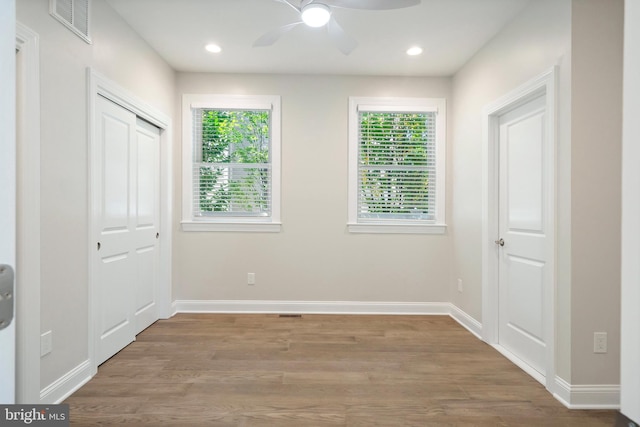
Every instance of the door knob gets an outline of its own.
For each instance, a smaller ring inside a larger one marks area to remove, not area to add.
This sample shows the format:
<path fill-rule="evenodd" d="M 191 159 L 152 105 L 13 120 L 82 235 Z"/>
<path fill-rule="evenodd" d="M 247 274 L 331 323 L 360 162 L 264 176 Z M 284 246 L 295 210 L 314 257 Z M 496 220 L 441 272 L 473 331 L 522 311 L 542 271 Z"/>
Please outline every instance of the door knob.
<path fill-rule="evenodd" d="M 503 238 L 498 239 L 500 240 L 495 240 L 495 243 L 500 246 L 501 246 L 501 247 L 505 245 L 505 242 Z"/>

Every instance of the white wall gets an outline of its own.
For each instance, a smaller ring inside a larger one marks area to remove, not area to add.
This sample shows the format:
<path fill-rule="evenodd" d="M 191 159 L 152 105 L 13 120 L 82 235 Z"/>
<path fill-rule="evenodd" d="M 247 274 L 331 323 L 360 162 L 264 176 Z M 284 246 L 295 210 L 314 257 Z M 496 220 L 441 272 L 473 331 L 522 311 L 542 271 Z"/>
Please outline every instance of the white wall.
<path fill-rule="evenodd" d="M 481 321 L 482 297 L 481 233 L 482 229 L 482 189 L 481 184 L 482 108 L 555 65 L 559 67 L 558 102 L 558 229 L 558 287 L 557 304 L 567 307 L 570 296 L 570 245 L 568 239 L 570 228 L 569 206 L 570 168 L 570 84 L 571 62 L 570 35 L 571 21 L 570 0 L 543 0 L 531 2 L 514 20 L 459 71 L 453 78 L 453 158 L 452 181 L 453 202 L 452 211 L 453 273 L 450 288 L 451 301 L 475 318 Z M 556 369 L 568 377 L 569 339 L 569 313 L 558 311 L 559 364 Z M 456 278 L 463 279 L 464 289 L 461 294 L 457 291 Z"/>
<path fill-rule="evenodd" d="M 619 384 L 620 334 L 620 252 L 622 111 L 623 19 L 623 0 L 582 0 L 572 2 L 572 107 L 571 234 L 572 238 L 571 335 L 571 379 L 573 384 Z M 593 332 L 608 332 L 608 354 L 593 354 Z"/>
<path fill-rule="evenodd" d="M 622 290 L 621 361 L 621 412 L 640 424 L 640 358 L 640 271 L 640 196 L 638 192 L 640 188 L 640 127 L 640 54 L 640 10 L 640 0 L 625 0 L 624 72 L 623 152 L 622 223 Z"/>
<path fill-rule="evenodd" d="M 41 295 L 42 304 L 41 323 L 42 331 L 53 330 L 53 351 L 41 360 L 41 389 L 47 386 L 88 359 L 88 307 L 88 227 L 86 66 L 90 66 L 171 117 L 174 111 L 174 97 L 175 74 L 161 58 L 135 34 L 104 0 L 92 1 L 91 28 L 93 45 L 87 44 L 50 16 L 48 0 L 17 1 L 17 19 L 40 35 L 41 109 L 41 144 L 42 272 Z"/>
<path fill-rule="evenodd" d="M 180 73 L 177 80 L 178 93 L 263 94 L 282 96 L 282 232 L 277 234 L 202 232 L 182 232 L 179 227 L 181 191 L 179 155 L 175 159 L 175 205 L 176 219 L 173 272 L 174 298 L 180 300 L 277 300 L 300 301 L 428 302 L 447 302 L 450 277 L 450 248 L 448 235 L 372 235 L 350 234 L 346 231 L 347 213 L 347 125 L 349 96 L 401 96 L 450 98 L 450 78 L 405 78 L 274 75 L 225 75 Z M 256 272 L 256 286 L 247 286 L 247 272 Z M 176 142 L 181 139 L 177 128 Z"/>
<path fill-rule="evenodd" d="M 481 173 L 481 107 L 556 64 L 559 70 L 558 104 L 557 198 L 556 374 L 572 385 L 614 385 L 619 383 L 619 313 L 620 169 L 622 2 L 618 0 L 603 2 L 599 0 L 545 0 L 531 2 L 526 9 L 457 73 L 453 80 L 454 123 L 453 146 L 453 279 L 462 278 L 465 284 L 464 293 L 458 293 L 453 280 L 450 285 L 451 301 L 479 320 L 481 316 L 481 187 L 478 178 Z M 593 332 L 608 332 L 609 350 L 607 354 L 593 354 Z"/>

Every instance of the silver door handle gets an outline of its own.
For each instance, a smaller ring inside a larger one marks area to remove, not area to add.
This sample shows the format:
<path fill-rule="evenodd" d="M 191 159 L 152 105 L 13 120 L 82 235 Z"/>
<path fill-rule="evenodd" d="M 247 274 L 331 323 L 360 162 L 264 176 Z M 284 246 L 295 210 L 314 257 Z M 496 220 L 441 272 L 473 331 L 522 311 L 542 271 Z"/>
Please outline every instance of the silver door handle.
<path fill-rule="evenodd" d="M 502 247 L 505 245 L 505 242 L 503 238 L 498 239 L 500 240 L 495 240 L 495 244 L 496 244 Z"/>

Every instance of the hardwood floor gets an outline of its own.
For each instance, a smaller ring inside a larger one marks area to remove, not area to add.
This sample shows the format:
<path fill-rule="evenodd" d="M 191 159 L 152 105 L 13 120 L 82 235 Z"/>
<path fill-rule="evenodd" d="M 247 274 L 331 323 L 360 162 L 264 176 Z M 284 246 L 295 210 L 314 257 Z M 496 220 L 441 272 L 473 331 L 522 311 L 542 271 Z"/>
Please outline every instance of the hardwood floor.
<path fill-rule="evenodd" d="M 139 335 L 136 341 L 102 365 L 94 378 L 66 401 L 70 406 L 72 426 L 112 425 L 145 426 L 380 426 L 614 426 L 615 411 L 570 411 L 558 402 L 538 383 L 447 316 L 352 316 L 306 315 L 300 318 L 271 315 L 233 315 L 179 314 L 171 319 L 159 321 Z"/>

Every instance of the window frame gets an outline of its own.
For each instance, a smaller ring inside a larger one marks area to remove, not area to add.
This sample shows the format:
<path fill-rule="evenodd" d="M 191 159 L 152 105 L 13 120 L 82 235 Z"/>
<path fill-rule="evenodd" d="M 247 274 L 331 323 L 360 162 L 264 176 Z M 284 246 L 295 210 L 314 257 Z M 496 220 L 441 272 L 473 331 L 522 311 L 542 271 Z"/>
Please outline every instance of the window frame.
<path fill-rule="evenodd" d="M 281 226 L 281 97 L 276 95 L 229 95 L 207 94 L 183 94 L 182 99 L 182 219 L 181 223 L 183 231 L 221 231 L 244 232 L 281 232 Z M 196 141 L 193 129 L 193 111 L 200 108 L 244 110 L 269 110 L 271 118 L 270 129 L 271 189 L 271 216 L 235 216 L 231 215 L 195 217 L 193 209 L 193 172 L 194 150 L 201 142 Z"/>
<path fill-rule="evenodd" d="M 445 216 L 446 166 L 446 100 L 442 98 L 367 97 L 349 97 L 348 169 L 348 220 L 347 225 L 349 233 L 382 233 L 405 234 L 444 234 L 446 230 Z M 358 195 L 359 179 L 358 168 L 360 139 L 359 141 L 360 112 L 371 112 L 436 113 L 436 182 L 435 219 L 431 220 L 397 219 L 363 219 L 358 217 Z"/>

